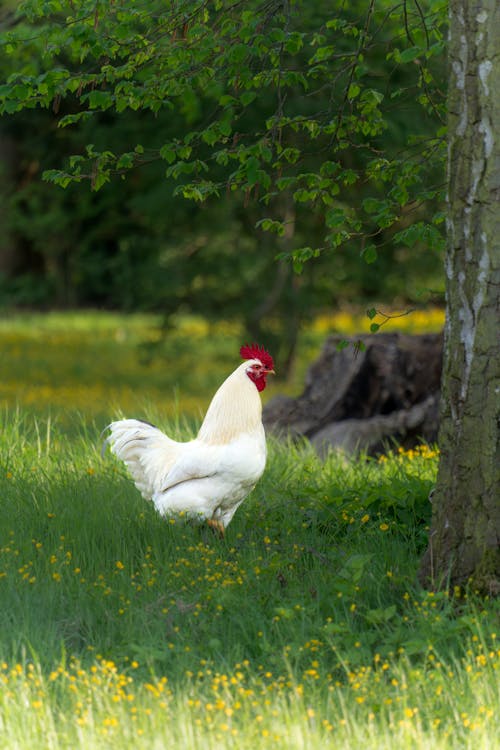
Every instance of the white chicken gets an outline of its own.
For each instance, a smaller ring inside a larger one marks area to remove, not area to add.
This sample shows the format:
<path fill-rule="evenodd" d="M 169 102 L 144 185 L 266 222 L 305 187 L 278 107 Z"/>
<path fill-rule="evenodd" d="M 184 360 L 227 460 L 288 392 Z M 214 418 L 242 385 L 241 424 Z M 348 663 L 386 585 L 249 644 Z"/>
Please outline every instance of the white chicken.
<path fill-rule="evenodd" d="M 272 356 L 262 347 L 254 344 L 241 347 L 240 354 L 245 361 L 224 381 L 212 399 L 197 437 L 189 442 L 176 442 L 150 423 L 134 419 L 115 421 L 108 426 L 110 433 L 104 444 L 110 444 L 112 452 L 126 464 L 135 484 L 145 499 L 151 500 L 161 515 L 181 514 L 207 523 L 222 536 L 238 507 L 254 487 L 264 471 L 266 460 L 266 442 L 262 419 L 262 406 L 259 394 L 265 387 L 267 374 L 274 373 Z"/>

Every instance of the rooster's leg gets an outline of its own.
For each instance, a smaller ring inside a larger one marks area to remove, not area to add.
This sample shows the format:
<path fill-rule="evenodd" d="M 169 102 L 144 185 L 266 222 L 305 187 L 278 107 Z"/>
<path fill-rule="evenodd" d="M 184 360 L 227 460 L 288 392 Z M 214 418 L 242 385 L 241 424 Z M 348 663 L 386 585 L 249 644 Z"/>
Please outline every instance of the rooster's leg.
<path fill-rule="evenodd" d="M 221 522 L 213 519 L 207 519 L 206 523 L 217 536 L 222 539 L 225 537 L 225 528 Z"/>

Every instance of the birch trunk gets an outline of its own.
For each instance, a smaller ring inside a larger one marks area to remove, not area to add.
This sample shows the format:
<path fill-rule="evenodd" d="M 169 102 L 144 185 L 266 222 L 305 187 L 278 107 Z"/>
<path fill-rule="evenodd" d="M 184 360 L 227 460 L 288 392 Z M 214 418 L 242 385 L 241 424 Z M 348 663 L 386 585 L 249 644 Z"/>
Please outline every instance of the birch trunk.
<path fill-rule="evenodd" d="M 435 587 L 472 585 L 483 593 L 500 594 L 500 3 L 496 0 L 450 0 L 449 89 L 448 235 L 446 261 L 447 303 L 439 444 L 441 453 L 437 482 L 433 498 L 433 515 L 428 548 L 421 563 L 420 578 L 423 583 Z"/>

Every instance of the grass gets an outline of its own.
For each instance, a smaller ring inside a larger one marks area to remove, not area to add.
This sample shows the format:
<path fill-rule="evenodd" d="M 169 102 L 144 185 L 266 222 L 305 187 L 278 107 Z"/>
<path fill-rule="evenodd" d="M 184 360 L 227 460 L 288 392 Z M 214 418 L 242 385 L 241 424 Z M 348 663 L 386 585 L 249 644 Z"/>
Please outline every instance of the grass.
<path fill-rule="evenodd" d="M 5 747 L 106 747 L 114 745 L 145 747 L 277 746 L 285 748 L 325 746 L 484 747 L 497 735 L 500 650 L 496 638 L 498 610 L 493 602 L 462 600 L 417 589 L 415 571 L 428 516 L 427 495 L 436 470 L 436 453 L 429 449 L 391 456 L 384 461 L 353 462 L 332 456 L 322 465 L 306 446 L 272 445 L 267 474 L 232 522 L 225 542 L 203 529 L 163 520 L 141 499 L 117 463 L 97 451 L 98 436 L 80 427 L 71 440 L 28 416 L 4 417 L 1 455 L 8 456 L 0 482 L 3 521 L 0 542 L 0 684 L 0 719 Z"/>
<path fill-rule="evenodd" d="M 0 440 L 0 734 L 5 748 L 226 748 L 360 748 L 495 748 L 499 729 L 500 656 L 498 602 L 421 590 L 415 582 L 418 560 L 424 546 L 429 515 L 428 495 L 437 469 L 437 452 L 429 447 L 376 460 L 353 460 L 333 455 L 322 464 L 307 446 L 271 442 L 268 467 L 262 481 L 237 513 L 222 541 L 203 528 L 162 519 L 139 495 L 120 466 L 110 455 L 100 456 L 98 413 L 107 405 L 90 403 L 85 419 L 76 410 L 6 405 L 2 413 Z M 87 323 L 81 330 L 88 339 L 88 368 L 97 367 L 96 351 L 113 361 L 105 333 L 96 326 L 94 350 Z M 185 437 L 191 427 L 149 404 L 150 415 L 172 434 Z M 120 343 L 121 360 L 131 362 L 143 323 L 137 318 L 137 339 L 132 325 Z M 66 374 L 68 390 L 81 388 L 76 365 L 67 363 L 65 373 L 73 366 L 73 381 Z M 47 336 L 50 321 L 44 320 L 38 330 L 38 340 Z M 26 348 L 25 379 L 31 378 Z M 48 360 L 58 350 L 44 347 Z M 128 376 L 133 388 L 134 370 L 131 364 Z M 43 346 L 35 351 L 42 362 Z"/>

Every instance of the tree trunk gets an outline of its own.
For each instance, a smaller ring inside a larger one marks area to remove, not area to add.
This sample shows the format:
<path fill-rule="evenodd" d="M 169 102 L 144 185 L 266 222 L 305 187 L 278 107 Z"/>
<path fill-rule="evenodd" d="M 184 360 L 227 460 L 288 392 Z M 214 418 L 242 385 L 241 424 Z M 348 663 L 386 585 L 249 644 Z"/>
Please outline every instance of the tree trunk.
<path fill-rule="evenodd" d="M 497 0 L 450 0 L 450 42 L 448 218 L 448 238 L 446 259 L 447 307 L 439 440 L 441 457 L 436 487 L 433 497 L 433 516 L 428 548 L 421 563 L 420 580 L 431 587 L 462 586 L 469 581 L 475 590 L 491 594 L 500 594 L 500 191 L 500 6 Z"/>

